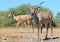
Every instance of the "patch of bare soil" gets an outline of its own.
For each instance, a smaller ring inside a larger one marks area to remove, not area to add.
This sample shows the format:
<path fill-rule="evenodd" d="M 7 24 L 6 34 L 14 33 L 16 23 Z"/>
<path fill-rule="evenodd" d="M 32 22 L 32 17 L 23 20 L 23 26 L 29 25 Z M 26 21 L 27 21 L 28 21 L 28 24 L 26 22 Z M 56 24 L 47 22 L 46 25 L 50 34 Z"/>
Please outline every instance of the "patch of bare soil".
<path fill-rule="evenodd" d="M 4 29 L 0 29 L 0 37 L 7 37 L 5 38 L 10 37 L 15 38 L 19 37 L 17 38 L 21 37 L 19 38 L 25 38 L 23 37 L 28 38 L 32 38 L 37 39 L 38 35 L 37 28 L 34 29 L 34 33 L 32 30 L 32 28 L 27 29 L 29 28 L 22 28 L 10 29 L 6 28 Z M 60 29 L 58 28 L 53 28 L 53 37 L 60 37 Z M 41 34 L 40 32 L 40 38 L 44 39 L 45 38 L 46 30 L 47 29 L 43 29 L 43 33 Z M 48 32 L 48 37 L 51 38 L 51 33 L 50 28 Z"/>

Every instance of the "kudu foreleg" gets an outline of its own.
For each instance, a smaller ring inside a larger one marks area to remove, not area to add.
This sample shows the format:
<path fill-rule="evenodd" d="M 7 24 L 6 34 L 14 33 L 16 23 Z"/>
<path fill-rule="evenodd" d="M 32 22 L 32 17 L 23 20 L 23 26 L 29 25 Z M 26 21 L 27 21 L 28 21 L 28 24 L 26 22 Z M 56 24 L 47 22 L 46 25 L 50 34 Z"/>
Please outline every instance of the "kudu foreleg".
<path fill-rule="evenodd" d="M 18 27 L 20 23 L 21 22 L 17 22 L 16 25 L 16 27 Z"/>
<path fill-rule="evenodd" d="M 43 26 L 41 24 L 41 33 L 42 35 Z"/>
<path fill-rule="evenodd" d="M 51 32 L 51 39 L 53 36 L 53 31 L 52 24 L 50 24 Z"/>
<path fill-rule="evenodd" d="M 39 31 L 41 31 L 43 30 L 39 27 L 41 27 L 41 23 L 38 24 L 38 39 L 39 40 L 42 40 L 42 34 L 43 33 L 39 34 L 40 32 Z M 39 38 L 40 38 L 41 39 L 39 39 Z"/>
<path fill-rule="evenodd" d="M 34 33 L 34 26 L 33 21 L 31 21 L 31 25 L 33 33 Z"/>
<path fill-rule="evenodd" d="M 39 40 L 39 36 L 40 38 L 39 33 L 39 25 L 38 28 L 38 42 Z"/>
<path fill-rule="evenodd" d="M 47 38 L 48 34 L 48 24 L 44 25 L 46 26 L 46 35 L 45 40 L 49 38 Z"/>

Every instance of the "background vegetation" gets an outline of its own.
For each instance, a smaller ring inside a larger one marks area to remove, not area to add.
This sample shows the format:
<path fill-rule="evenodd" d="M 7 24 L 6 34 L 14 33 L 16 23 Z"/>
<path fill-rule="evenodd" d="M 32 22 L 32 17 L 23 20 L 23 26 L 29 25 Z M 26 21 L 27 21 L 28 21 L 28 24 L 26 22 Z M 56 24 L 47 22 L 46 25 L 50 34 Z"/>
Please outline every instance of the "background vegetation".
<path fill-rule="evenodd" d="M 30 14 L 30 12 L 29 5 L 22 5 L 16 8 L 10 8 L 9 10 L 5 11 L 0 11 L 0 27 L 3 26 L 5 27 L 8 26 L 6 27 L 11 26 L 15 26 L 15 22 L 13 21 L 16 21 L 11 18 L 6 17 L 8 16 L 9 12 L 13 12 L 14 14 L 14 15 L 18 16 L 16 15 L 26 14 Z M 54 21 L 58 20 L 59 22 L 60 20 L 60 12 L 57 12 L 57 14 L 56 18 L 53 18 Z M 39 7 L 41 7 L 41 11 L 47 11 L 47 10 L 51 11 L 51 13 L 53 12 L 47 8 L 45 8 L 41 6 Z M 32 6 L 33 8 L 38 6 Z M 54 14 L 52 14 L 52 15 L 53 15 Z"/>

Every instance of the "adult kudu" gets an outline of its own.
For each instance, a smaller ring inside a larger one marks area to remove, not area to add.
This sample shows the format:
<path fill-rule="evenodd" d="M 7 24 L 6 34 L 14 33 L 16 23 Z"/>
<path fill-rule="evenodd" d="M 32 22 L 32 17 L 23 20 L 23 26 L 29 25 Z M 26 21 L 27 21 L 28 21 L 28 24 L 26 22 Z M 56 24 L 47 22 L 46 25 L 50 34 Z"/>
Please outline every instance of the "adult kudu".
<path fill-rule="evenodd" d="M 34 25 L 32 24 L 33 16 L 31 15 L 26 14 L 24 15 L 19 15 L 15 16 L 11 11 L 8 15 L 8 17 L 12 17 L 16 22 L 16 27 L 18 27 L 20 23 L 21 25 L 22 23 L 26 26 L 24 27 L 27 27 L 29 28 L 29 24 Z"/>
<path fill-rule="evenodd" d="M 38 41 L 39 39 L 39 29 L 41 26 L 41 34 L 42 32 L 42 28 L 43 30 L 42 25 L 45 25 L 46 29 L 46 35 L 45 39 L 47 39 L 48 31 L 48 23 L 50 25 L 51 29 L 51 36 L 53 36 L 52 29 L 52 16 L 50 12 L 51 11 L 48 11 L 44 12 L 44 13 L 40 11 L 39 7 L 38 7 L 34 9 L 30 6 L 30 8 L 32 16 L 33 16 L 38 28 Z"/>

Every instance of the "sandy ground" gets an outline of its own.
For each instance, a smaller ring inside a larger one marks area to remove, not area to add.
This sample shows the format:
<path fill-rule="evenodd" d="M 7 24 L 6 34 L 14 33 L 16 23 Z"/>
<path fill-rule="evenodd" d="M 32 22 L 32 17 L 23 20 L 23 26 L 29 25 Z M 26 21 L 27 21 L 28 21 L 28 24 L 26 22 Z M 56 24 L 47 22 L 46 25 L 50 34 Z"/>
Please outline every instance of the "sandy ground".
<path fill-rule="evenodd" d="M 16 29 L 12 28 L 14 29 L 4 28 L 6 29 L 0 29 L 0 37 L 3 37 L 1 38 L 5 37 L 8 38 L 6 37 L 18 38 L 16 37 L 25 38 L 23 37 L 28 38 L 36 38 L 37 40 L 37 28 L 34 29 L 34 33 L 33 34 L 32 28 L 27 29 L 29 28 L 14 28 Z M 53 37 L 60 37 L 60 29 L 58 28 L 53 28 Z M 40 38 L 44 39 L 45 37 L 46 29 L 43 29 L 43 33 L 41 34 L 40 32 Z M 48 37 L 51 38 L 51 33 L 50 28 L 48 32 Z"/>
<path fill-rule="evenodd" d="M 37 28 L 34 29 L 34 33 L 33 34 L 32 28 L 20 28 L 8 27 L 3 27 L 3 29 L 0 29 L 0 42 L 34 42 L 38 42 L 37 40 L 38 40 L 38 36 L 37 33 L 38 35 Z M 44 40 L 46 33 L 46 29 L 43 29 L 43 33 L 41 34 L 40 32 L 40 37 L 43 41 L 38 41 L 40 42 L 56 42 L 60 42 L 60 28 L 53 28 L 53 38 L 52 36 L 53 39 L 51 41 L 51 32 L 49 28 L 48 35 L 49 40 L 45 40 L 45 41 Z M 2 39 L 6 38 L 6 40 L 4 40 Z M 11 29 L 10 30 L 10 28 L 11 28 Z M 2 41 L 2 40 L 3 40 L 4 41 Z"/>

